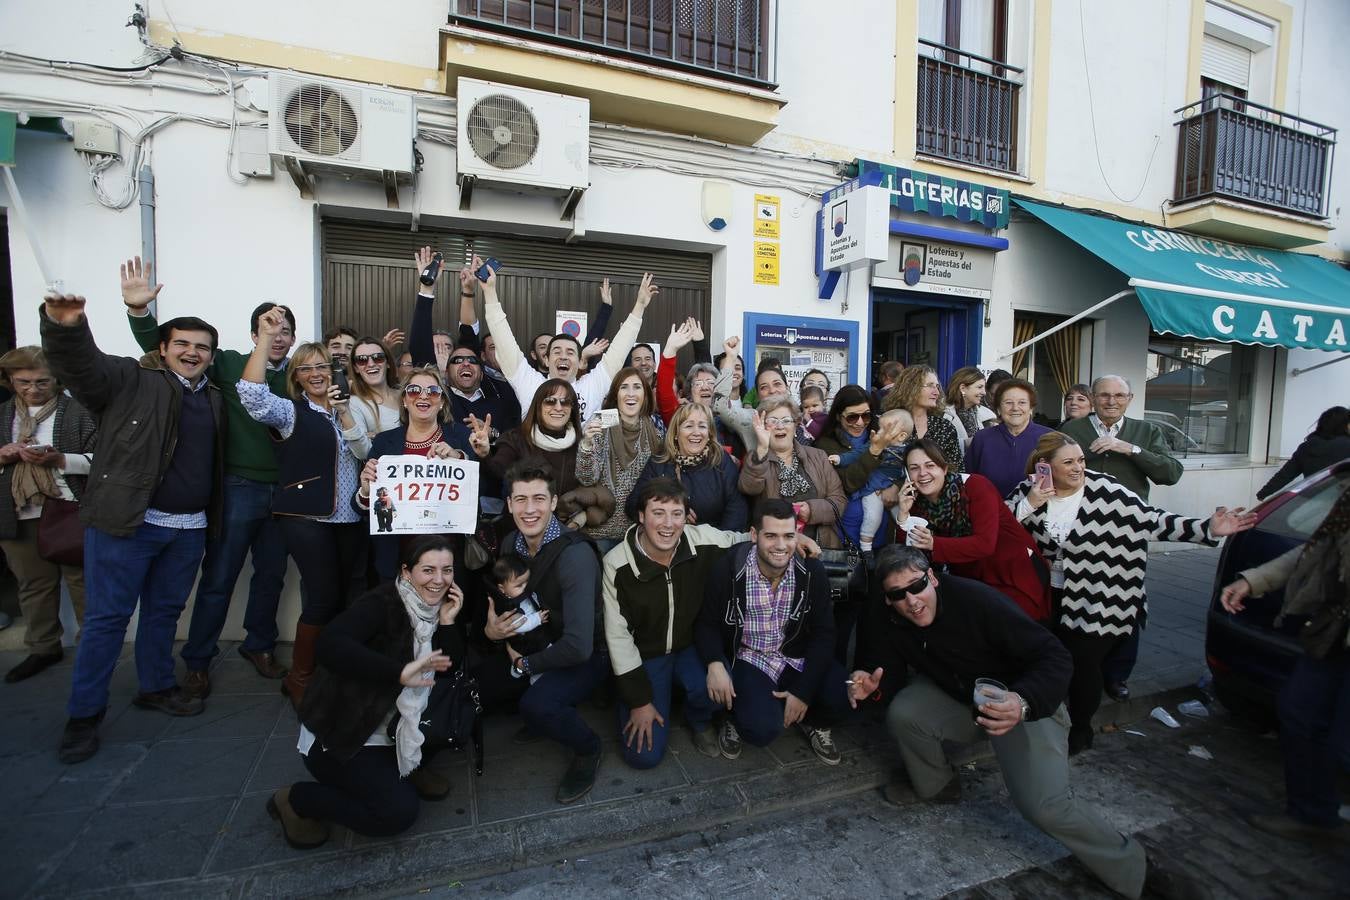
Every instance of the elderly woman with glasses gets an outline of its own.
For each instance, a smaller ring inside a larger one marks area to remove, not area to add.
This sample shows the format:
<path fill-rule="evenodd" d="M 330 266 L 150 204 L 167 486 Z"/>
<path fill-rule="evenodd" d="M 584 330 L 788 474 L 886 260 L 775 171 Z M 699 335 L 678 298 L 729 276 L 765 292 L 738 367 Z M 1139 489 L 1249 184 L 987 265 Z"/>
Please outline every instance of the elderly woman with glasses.
<path fill-rule="evenodd" d="M 780 498 L 792 502 L 799 530 L 824 547 L 838 549 L 842 544 L 835 526 L 847 503 L 847 498 L 838 476 L 824 451 L 801 443 L 796 437 L 800 416 L 798 406 L 790 397 L 777 396 L 762 402 L 753 420 L 757 448 L 746 456 L 739 479 L 740 488 L 753 504 L 761 498 Z"/>
<path fill-rule="evenodd" d="M 470 447 L 470 433 L 464 425 L 451 418 L 446 386 L 437 366 L 429 365 L 414 370 L 402 387 L 398 425 L 379 434 L 371 441 L 369 455 L 360 474 L 360 485 L 353 499 L 354 507 L 364 516 L 369 512 L 378 459 L 384 456 L 413 455 L 437 459 L 466 458 Z M 371 538 L 371 545 L 375 571 L 383 581 L 393 579 L 398 572 L 399 536 L 390 534 Z M 397 508 L 389 512 L 397 517 Z"/>
<path fill-rule="evenodd" d="M 355 345 L 348 370 L 351 399 L 339 412 L 344 438 L 350 445 L 354 455 L 359 459 L 370 455 L 371 443 L 375 436 L 398 426 L 402 410 L 399 386 L 400 378 L 391 353 L 381 341 L 372 337 L 362 337 Z"/>
<path fill-rule="evenodd" d="M 40 519 L 46 504 L 60 501 L 79 502 L 91 464 L 96 425 L 88 411 L 61 391 L 39 346 L 25 346 L 10 351 L 0 358 L 0 384 L 14 391 L 14 397 L 0 405 L 0 490 L 11 502 L 0 504 L 0 546 L 18 582 L 18 599 L 26 626 L 25 642 L 28 655 L 4 676 L 11 684 L 33 676 L 62 659 L 62 628 L 59 616 L 61 582 L 66 582 L 78 622 L 83 623 L 84 587 L 82 566 L 51 562 L 38 554 L 37 539 Z"/>
<path fill-rule="evenodd" d="M 360 462 L 343 436 L 339 416 L 347 401 L 333 383 L 331 356 L 323 344 L 305 343 L 294 352 L 287 373 L 288 400 L 273 394 L 264 380 L 273 335 L 286 324 L 283 309 L 276 308 L 263 313 L 258 322 L 258 341 L 237 384 L 241 404 L 252 418 L 270 428 L 277 445 L 279 476 L 272 509 L 279 521 L 287 549 L 302 577 L 302 610 L 296 629 L 293 662 L 281 688 L 298 708 L 314 670 L 316 641 L 324 626 L 365 588 L 367 526 L 349 500 L 357 489 Z"/>

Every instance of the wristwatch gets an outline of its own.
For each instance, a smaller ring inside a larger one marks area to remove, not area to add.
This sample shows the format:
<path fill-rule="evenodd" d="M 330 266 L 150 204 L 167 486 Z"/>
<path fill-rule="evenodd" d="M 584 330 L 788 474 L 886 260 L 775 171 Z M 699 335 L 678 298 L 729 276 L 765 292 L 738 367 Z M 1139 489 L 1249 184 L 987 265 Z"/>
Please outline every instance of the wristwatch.
<path fill-rule="evenodd" d="M 1142 448 L 1137 445 L 1131 445 L 1131 455 L 1137 455 L 1142 452 Z"/>
<path fill-rule="evenodd" d="M 1021 721 L 1026 721 L 1030 715 L 1030 703 L 1024 698 L 1020 698 L 1021 702 Z"/>

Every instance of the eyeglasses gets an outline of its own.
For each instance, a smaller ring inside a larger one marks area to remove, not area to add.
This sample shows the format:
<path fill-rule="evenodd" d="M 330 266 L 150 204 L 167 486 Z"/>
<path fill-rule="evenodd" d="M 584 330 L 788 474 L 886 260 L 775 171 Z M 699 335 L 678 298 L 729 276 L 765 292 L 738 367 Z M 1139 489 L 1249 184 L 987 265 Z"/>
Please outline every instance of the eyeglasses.
<path fill-rule="evenodd" d="M 457 355 L 449 358 L 448 362 L 453 365 L 462 364 L 467 364 L 478 365 L 479 361 L 478 358 L 472 355 Z"/>
<path fill-rule="evenodd" d="M 870 422 L 873 413 L 869 412 L 853 413 L 844 413 L 842 417 L 849 424 L 856 424 L 860 422 Z"/>
<path fill-rule="evenodd" d="M 303 377 L 309 374 L 322 374 L 331 372 L 331 364 L 307 364 L 298 366 L 295 369 L 297 373 Z"/>
<path fill-rule="evenodd" d="M 790 417 L 774 417 L 765 419 L 765 425 L 770 428 L 789 427 L 796 424 L 794 419 Z"/>
<path fill-rule="evenodd" d="M 1129 400 L 1128 399 L 1133 395 L 1129 393 L 1098 393 L 1094 395 L 1097 399 L 1106 400 L 1114 400 L 1118 402 Z"/>
<path fill-rule="evenodd" d="M 429 385 L 409 384 L 403 389 L 403 393 L 407 396 L 419 396 L 424 393 L 430 396 L 440 396 L 443 392 L 441 387 L 435 384 Z"/>
<path fill-rule="evenodd" d="M 893 603 L 903 602 L 910 597 L 921 593 L 929 586 L 929 579 L 927 573 L 918 580 L 906 586 L 885 590 L 886 601 Z"/>
<path fill-rule="evenodd" d="M 414 368 L 415 366 L 411 359 L 406 361 L 401 361 L 398 365 L 399 370 L 409 370 Z"/>
<path fill-rule="evenodd" d="M 31 380 L 25 379 L 12 379 L 13 386 L 17 389 L 44 389 L 53 385 L 53 379 L 47 378 L 40 378 Z"/>
<path fill-rule="evenodd" d="M 365 365 L 369 363 L 385 363 L 387 356 L 382 352 L 367 354 L 359 354 L 354 356 L 354 360 L 357 365 Z"/>
<path fill-rule="evenodd" d="M 564 397 L 551 396 L 542 399 L 542 404 L 546 406 L 550 406 L 562 408 L 570 408 L 574 405 L 571 400 Z"/>
<path fill-rule="evenodd" d="M 711 389 L 715 387 L 715 380 L 711 379 L 700 379 L 691 382 L 691 387 L 697 389 Z"/>

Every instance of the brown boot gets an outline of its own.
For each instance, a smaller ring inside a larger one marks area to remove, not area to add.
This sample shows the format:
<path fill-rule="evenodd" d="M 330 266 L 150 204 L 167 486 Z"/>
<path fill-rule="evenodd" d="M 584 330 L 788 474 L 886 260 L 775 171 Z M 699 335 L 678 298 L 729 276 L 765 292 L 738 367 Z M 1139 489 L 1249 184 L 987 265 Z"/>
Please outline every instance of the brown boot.
<path fill-rule="evenodd" d="M 294 708 L 298 711 L 315 667 L 315 646 L 322 627 L 301 622 L 297 623 L 292 662 L 288 673 L 281 684 L 281 692 L 290 698 Z"/>
<path fill-rule="evenodd" d="M 287 843 L 297 849 L 312 849 L 320 846 L 328 840 L 331 831 L 328 823 L 321 820 L 304 818 L 297 813 L 291 805 L 289 797 L 291 789 L 289 786 L 277 790 L 267 802 L 267 810 L 270 816 L 281 823 Z"/>

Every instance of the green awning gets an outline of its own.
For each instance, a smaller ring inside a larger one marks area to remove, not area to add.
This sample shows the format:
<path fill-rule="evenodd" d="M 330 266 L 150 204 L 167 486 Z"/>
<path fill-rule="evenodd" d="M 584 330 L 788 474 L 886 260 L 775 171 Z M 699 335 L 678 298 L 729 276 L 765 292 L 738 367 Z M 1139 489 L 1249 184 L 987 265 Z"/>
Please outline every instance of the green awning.
<path fill-rule="evenodd" d="M 1015 198 L 1013 202 L 1125 274 L 1156 330 L 1205 340 L 1346 352 L 1350 310 L 1350 272 L 1319 257 L 1231 243 L 1222 240 L 1126 222 Z"/>

